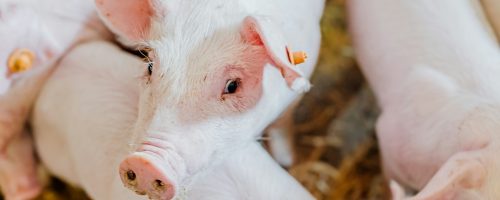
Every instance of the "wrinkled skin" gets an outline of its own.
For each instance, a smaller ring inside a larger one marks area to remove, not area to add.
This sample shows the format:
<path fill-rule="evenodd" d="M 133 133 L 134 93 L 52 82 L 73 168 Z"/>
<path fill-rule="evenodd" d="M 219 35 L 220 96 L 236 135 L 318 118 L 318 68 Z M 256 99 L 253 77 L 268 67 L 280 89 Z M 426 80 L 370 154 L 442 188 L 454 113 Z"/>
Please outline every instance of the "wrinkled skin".
<path fill-rule="evenodd" d="M 32 0 L 2 0 L 0 4 L 0 42 L 2 46 L 0 54 L 0 97 L 0 187 L 6 199 L 31 199 L 40 192 L 41 186 L 36 177 L 36 163 L 33 156 L 32 141 L 24 129 L 26 120 L 31 110 L 33 104 L 41 87 L 53 71 L 58 58 L 73 45 L 79 42 L 91 39 L 97 36 L 109 35 L 105 28 L 98 20 L 92 1 L 72 0 L 68 1 L 52 0 L 38 1 Z M 31 70 L 25 72 L 13 74 L 7 69 L 7 61 L 12 53 L 21 48 L 28 49 L 33 52 L 35 59 Z"/>
<path fill-rule="evenodd" d="M 426 0 L 415 1 L 409 0 L 387 0 L 381 1 L 349 0 L 349 18 L 357 55 L 363 71 L 374 90 L 382 109 L 382 114 L 377 123 L 377 134 L 379 139 L 385 175 L 392 180 L 391 187 L 395 199 L 500 199 L 500 160 L 497 155 L 500 148 L 500 139 L 497 134 L 500 129 L 500 78 L 500 56 L 499 47 L 483 14 L 477 6 L 479 2 L 466 0 L 444 0 L 440 1 Z M 414 197 L 406 197 L 403 188 L 419 191 Z"/>
<path fill-rule="evenodd" d="M 73 184 L 83 187 L 92 199 L 100 200 L 111 199 L 146 199 L 146 197 L 137 195 L 124 187 L 117 170 L 122 159 L 126 157 L 130 150 L 129 144 L 130 138 L 134 135 L 132 127 L 137 118 L 139 97 L 142 81 L 140 77 L 147 66 L 143 61 L 127 53 L 107 42 L 92 42 L 78 46 L 63 59 L 55 72 L 42 91 L 36 105 L 32 121 L 37 148 L 42 161 L 53 174 Z M 262 147 L 254 141 L 249 141 L 232 152 L 226 157 L 198 176 L 194 177 L 190 187 L 182 188 L 177 197 L 188 199 L 312 199 L 309 193 L 268 156 Z"/>
<path fill-rule="evenodd" d="M 96 4 L 101 15 L 109 27 L 128 43 L 149 48 L 150 67 L 146 66 L 138 76 L 142 77 L 142 81 L 138 103 L 138 117 L 133 126 L 134 135 L 130 141 L 130 153 L 120 165 L 120 174 L 126 186 L 140 194 L 145 194 L 154 199 L 161 198 L 169 199 L 175 196 L 181 187 L 189 184 L 194 176 L 220 161 L 226 154 L 259 137 L 267 126 L 273 121 L 303 92 L 309 89 L 308 78 L 312 72 L 318 53 L 320 41 L 319 22 L 323 6 L 323 0 L 307 1 L 276 1 L 271 4 L 267 1 L 202 1 L 150 0 L 142 2 L 134 1 L 96 0 Z M 286 46 L 308 52 L 310 56 L 308 62 L 299 66 L 293 66 L 287 59 Z"/>

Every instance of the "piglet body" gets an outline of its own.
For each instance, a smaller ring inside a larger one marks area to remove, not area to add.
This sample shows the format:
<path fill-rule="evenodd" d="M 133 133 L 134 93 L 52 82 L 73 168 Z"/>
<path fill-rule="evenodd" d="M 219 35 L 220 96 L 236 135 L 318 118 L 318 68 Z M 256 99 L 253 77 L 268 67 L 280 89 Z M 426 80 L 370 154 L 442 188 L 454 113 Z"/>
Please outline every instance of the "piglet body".
<path fill-rule="evenodd" d="M 403 0 L 366 1 L 360 0 L 349 0 L 350 21 L 357 54 L 364 73 L 373 87 L 382 109 L 382 114 L 376 125 L 382 153 L 385 172 L 388 177 L 413 190 L 421 190 L 414 199 L 500 199 L 499 190 L 500 161 L 496 155 L 500 148 L 500 139 L 497 134 L 500 127 L 500 78 L 500 54 L 498 46 L 481 19 L 482 13 L 474 9 L 478 2 L 465 0 L 445 0 L 441 1 L 423 0 L 419 1 Z M 404 194 L 394 181 L 392 185 L 395 198 L 403 198 Z"/>
<path fill-rule="evenodd" d="M 36 105 L 32 121 L 37 148 L 42 161 L 53 174 L 69 182 L 83 187 L 92 199 L 146 199 L 125 188 L 118 171 L 120 163 L 130 151 L 130 140 L 133 135 L 132 127 L 137 118 L 141 78 L 136 77 L 143 72 L 144 62 L 107 42 L 92 42 L 87 44 L 80 45 L 69 53 L 61 62 L 57 69 L 42 91 Z M 277 165 L 256 141 L 249 141 L 226 157 L 195 177 L 189 186 L 181 189 L 177 196 L 182 199 L 312 199 L 309 193 L 289 175 Z M 158 196 L 154 199 L 167 199 L 167 196 Z"/>

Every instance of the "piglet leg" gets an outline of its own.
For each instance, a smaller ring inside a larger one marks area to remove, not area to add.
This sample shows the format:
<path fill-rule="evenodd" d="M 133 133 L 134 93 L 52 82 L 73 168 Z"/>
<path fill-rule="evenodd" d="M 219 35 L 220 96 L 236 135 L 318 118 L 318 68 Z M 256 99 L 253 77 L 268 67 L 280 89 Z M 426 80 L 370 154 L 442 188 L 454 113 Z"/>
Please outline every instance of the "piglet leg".
<path fill-rule="evenodd" d="M 28 133 L 24 132 L 23 134 L 17 135 L 13 138 L 11 144 L 7 149 L 6 154 L 0 157 L 0 187 L 4 196 L 7 200 L 23 200 L 32 199 L 40 194 L 42 187 L 38 179 L 36 168 L 36 164 L 32 139 Z"/>
<path fill-rule="evenodd" d="M 468 193 L 463 193 L 469 189 L 476 188 L 482 184 L 486 178 L 486 169 L 483 163 L 481 155 L 482 151 L 472 151 L 470 152 L 461 152 L 454 155 L 441 167 L 427 184 L 416 196 L 410 197 L 405 197 L 403 189 L 395 182 L 391 182 L 391 190 L 393 195 L 393 199 L 398 200 L 450 200 L 459 198 L 460 199 L 484 199 L 479 194 L 472 191 Z"/>
<path fill-rule="evenodd" d="M 0 154 L 5 153 L 11 139 L 22 133 L 25 123 L 35 101 L 41 88 L 52 73 L 55 67 L 55 63 L 58 60 L 54 60 L 46 65 L 32 70 L 28 72 L 21 77 L 15 80 L 12 86 L 6 94 L 0 96 Z"/>
<path fill-rule="evenodd" d="M 41 190 L 41 186 L 37 178 L 36 169 L 36 162 L 34 156 L 32 138 L 26 133 L 22 133 L 25 129 L 25 123 L 36 98 L 44 83 L 51 74 L 55 67 L 55 63 L 48 63 L 48 65 L 34 70 L 30 72 L 15 82 L 11 89 L 4 95 L 0 97 L 0 187 L 7 200 L 18 200 L 31 199 L 37 196 Z"/>
<path fill-rule="evenodd" d="M 296 100 L 285 112 L 282 116 L 269 127 L 268 127 L 266 132 L 270 139 L 269 143 L 270 147 L 270 151 L 275 160 L 281 165 L 287 167 L 291 166 L 294 161 L 294 148 L 293 150 L 294 142 L 294 126 L 293 128 L 294 120 L 294 111 L 296 110 L 297 106 L 300 101 Z"/>

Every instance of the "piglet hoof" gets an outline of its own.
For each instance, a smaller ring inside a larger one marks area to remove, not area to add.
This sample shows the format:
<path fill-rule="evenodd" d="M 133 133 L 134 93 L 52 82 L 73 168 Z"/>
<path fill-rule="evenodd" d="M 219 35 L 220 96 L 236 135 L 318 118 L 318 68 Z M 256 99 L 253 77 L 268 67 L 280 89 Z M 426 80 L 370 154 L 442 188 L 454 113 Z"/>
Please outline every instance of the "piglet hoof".
<path fill-rule="evenodd" d="M 390 183 L 390 188 L 393 200 L 404 200 L 405 198 L 405 193 L 404 189 L 395 181 L 393 179 Z"/>
<path fill-rule="evenodd" d="M 175 190 L 174 183 L 166 177 L 164 172 L 156 166 L 148 159 L 143 156 L 135 155 L 131 155 L 124 160 L 120 166 L 120 173 L 121 179 L 125 186 L 140 195 L 148 195 L 149 198 L 155 200 L 168 200 L 172 199 L 175 195 Z"/>

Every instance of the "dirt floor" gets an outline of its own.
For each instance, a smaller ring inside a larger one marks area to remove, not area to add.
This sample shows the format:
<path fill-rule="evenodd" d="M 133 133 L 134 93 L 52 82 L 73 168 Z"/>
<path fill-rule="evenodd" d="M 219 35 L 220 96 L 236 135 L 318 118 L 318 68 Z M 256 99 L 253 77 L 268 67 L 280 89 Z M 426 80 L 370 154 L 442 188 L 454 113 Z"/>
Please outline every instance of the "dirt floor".
<path fill-rule="evenodd" d="M 299 162 L 288 171 L 303 183 L 313 194 L 317 199 L 353 200 L 376 199 L 390 199 L 388 189 L 381 173 L 380 164 L 380 158 L 374 133 L 374 124 L 379 112 L 373 95 L 367 85 L 354 59 L 354 53 L 347 30 L 345 0 L 328 0 L 322 24 L 323 41 L 319 63 L 312 79 L 314 86 L 311 92 L 306 95 L 296 113 L 296 129 L 299 133 L 296 143 Z"/>
<path fill-rule="evenodd" d="M 367 86 L 354 60 L 354 53 L 349 36 L 346 31 L 347 26 L 346 21 L 345 0 L 327 0 L 324 18 L 322 22 L 323 40 L 321 57 L 317 68 L 312 80 L 314 86 L 311 92 L 306 95 L 295 115 L 297 135 L 296 145 L 298 162 L 290 168 L 289 172 L 308 188 L 317 199 L 361 200 L 368 199 L 389 199 L 387 188 L 381 173 L 377 143 L 374 133 L 374 122 L 378 112 L 373 95 Z M 48 187 L 39 199 L 50 200 L 69 199 L 73 200 L 88 199 L 83 192 L 73 188 L 57 180 L 52 180 L 52 184 Z"/>

